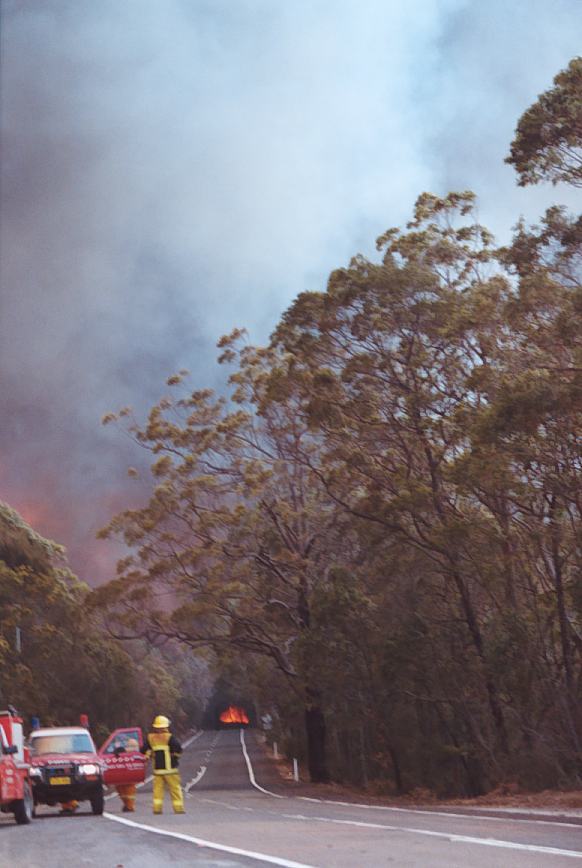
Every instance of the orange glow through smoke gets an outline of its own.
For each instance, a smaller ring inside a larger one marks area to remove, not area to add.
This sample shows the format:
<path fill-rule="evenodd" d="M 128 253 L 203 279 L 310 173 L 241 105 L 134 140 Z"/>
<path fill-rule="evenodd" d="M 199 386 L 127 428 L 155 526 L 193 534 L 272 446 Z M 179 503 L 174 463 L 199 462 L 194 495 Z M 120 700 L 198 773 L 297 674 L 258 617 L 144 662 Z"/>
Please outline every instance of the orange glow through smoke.
<path fill-rule="evenodd" d="M 228 724 L 249 724 L 249 719 L 244 709 L 234 706 L 230 706 L 220 714 L 220 722 Z"/>

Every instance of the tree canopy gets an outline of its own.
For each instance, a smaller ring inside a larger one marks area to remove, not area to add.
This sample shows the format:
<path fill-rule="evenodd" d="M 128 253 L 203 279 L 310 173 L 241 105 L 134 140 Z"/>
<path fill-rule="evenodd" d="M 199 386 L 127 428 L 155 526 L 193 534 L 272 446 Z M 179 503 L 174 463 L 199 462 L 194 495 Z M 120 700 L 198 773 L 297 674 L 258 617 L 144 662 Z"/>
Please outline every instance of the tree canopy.
<path fill-rule="evenodd" d="M 232 371 L 225 395 L 189 388 L 185 371 L 168 379 L 169 392 L 142 423 L 126 410 L 105 420 L 118 420 L 152 456 L 152 490 L 148 503 L 115 516 L 102 534 L 123 538 L 131 553 L 119 563 L 117 578 L 91 595 L 94 607 L 106 609 L 120 636 L 156 643 L 174 640 L 192 649 L 213 648 L 231 673 L 242 652 L 255 662 L 245 688 L 271 716 L 276 737 L 306 756 L 313 780 L 336 778 L 400 790 L 426 786 L 443 794 L 476 794 L 512 779 L 532 787 L 558 785 L 582 779 L 582 566 L 580 562 L 582 373 L 581 219 L 555 205 L 533 227 L 519 221 L 510 244 L 500 247 L 477 219 L 473 192 L 420 195 L 406 228 L 391 228 L 377 240 L 378 260 L 356 255 L 348 266 L 332 271 L 325 291 L 301 293 L 282 316 L 267 347 L 254 347 L 239 328 L 219 341 L 220 361 Z M 576 59 L 521 121 L 511 156 L 524 184 L 543 177 L 577 184 L 578 122 L 580 59 Z"/>
<path fill-rule="evenodd" d="M 540 95 L 535 103 L 520 118 L 507 162 L 515 167 L 519 177 L 518 183 L 522 186 L 549 179 L 554 184 L 562 181 L 578 187 L 582 186 L 582 57 L 575 57 L 566 69 L 560 72 L 554 79 L 554 87 Z"/>

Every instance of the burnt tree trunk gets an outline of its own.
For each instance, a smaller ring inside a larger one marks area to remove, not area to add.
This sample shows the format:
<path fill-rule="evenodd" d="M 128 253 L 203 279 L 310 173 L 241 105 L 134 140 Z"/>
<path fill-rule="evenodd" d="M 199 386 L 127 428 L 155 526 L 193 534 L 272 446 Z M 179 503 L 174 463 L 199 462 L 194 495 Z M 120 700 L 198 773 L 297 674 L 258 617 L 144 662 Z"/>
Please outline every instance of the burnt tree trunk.
<path fill-rule="evenodd" d="M 319 704 L 308 701 L 305 710 L 305 725 L 307 741 L 308 767 L 311 781 L 315 783 L 324 783 L 329 782 L 330 778 L 327 764 L 326 741 L 326 726 L 323 712 Z"/>

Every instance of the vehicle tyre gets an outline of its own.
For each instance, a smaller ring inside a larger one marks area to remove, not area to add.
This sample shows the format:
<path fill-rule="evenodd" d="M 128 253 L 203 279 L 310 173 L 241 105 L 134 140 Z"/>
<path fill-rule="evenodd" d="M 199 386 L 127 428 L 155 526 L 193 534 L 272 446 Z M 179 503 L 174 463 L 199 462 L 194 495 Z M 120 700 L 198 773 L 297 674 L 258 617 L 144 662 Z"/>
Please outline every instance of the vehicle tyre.
<path fill-rule="evenodd" d="M 23 798 L 14 802 L 14 814 L 17 824 L 26 824 L 30 823 L 33 816 L 34 805 L 32 792 L 29 781 L 24 781 Z"/>
<path fill-rule="evenodd" d="M 93 814 L 98 815 L 102 815 L 104 810 L 104 794 L 102 788 L 92 796 L 90 800 Z"/>

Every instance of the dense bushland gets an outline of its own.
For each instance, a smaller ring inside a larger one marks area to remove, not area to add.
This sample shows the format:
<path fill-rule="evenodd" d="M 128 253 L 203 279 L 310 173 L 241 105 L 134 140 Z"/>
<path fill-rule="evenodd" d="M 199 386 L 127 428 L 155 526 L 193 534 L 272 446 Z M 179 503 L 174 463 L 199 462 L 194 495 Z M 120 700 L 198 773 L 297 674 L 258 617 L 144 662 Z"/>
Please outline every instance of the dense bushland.
<path fill-rule="evenodd" d="M 31 716 L 38 716 L 44 725 L 78 723 L 81 712 L 88 714 L 92 730 L 98 740 L 114 727 L 139 723 L 147 726 L 158 709 L 164 709 L 180 726 L 201 715 L 209 687 L 206 667 L 178 649 L 162 652 L 142 642 L 130 645 L 116 641 L 87 611 L 88 586 L 78 580 L 68 568 L 62 547 L 41 537 L 9 506 L 0 502 L 0 706 L 13 705 L 23 714 L 29 726 Z"/>

